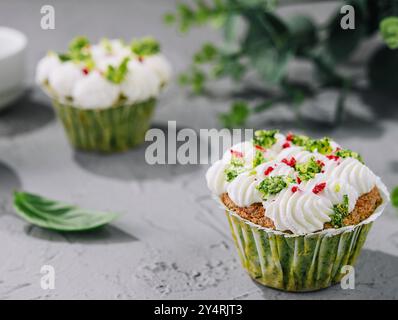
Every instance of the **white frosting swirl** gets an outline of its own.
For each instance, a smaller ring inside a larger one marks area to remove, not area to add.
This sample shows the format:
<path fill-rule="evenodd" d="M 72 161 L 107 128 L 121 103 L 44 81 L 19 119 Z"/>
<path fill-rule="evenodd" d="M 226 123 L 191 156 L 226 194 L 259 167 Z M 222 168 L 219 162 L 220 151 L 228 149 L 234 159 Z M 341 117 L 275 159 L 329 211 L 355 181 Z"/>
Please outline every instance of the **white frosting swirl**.
<path fill-rule="evenodd" d="M 354 208 L 356 204 L 357 200 L 359 196 L 358 192 L 355 187 L 351 185 L 346 181 L 341 179 L 337 179 L 329 178 L 326 182 L 326 187 L 322 193 L 321 196 L 325 197 L 329 199 L 333 205 L 338 204 L 343 202 L 344 196 L 347 195 L 349 201 L 348 207 L 348 211 L 351 212 Z"/>
<path fill-rule="evenodd" d="M 158 75 L 159 78 L 162 85 L 165 85 L 169 83 L 171 79 L 172 73 L 172 69 L 169 63 L 166 59 L 162 54 L 156 54 L 144 58 L 143 62 L 147 66 Z"/>
<path fill-rule="evenodd" d="M 206 179 L 208 188 L 212 191 L 212 193 L 216 195 L 220 195 L 226 191 L 228 183 L 227 182 L 225 178 L 225 170 L 226 170 L 228 166 L 229 165 L 221 160 L 218 160 L 207 170 L 206 175 Z"/>
<path fill-rule="evenodd" d="M 239 143 L 234 145 L 224 153 L 222 160 L 226 163 L 230 163 L 233 157 L 237 155 L 242 155 L 241 159 L 242 159 L 244 164 L 242 165 L 246 168 L 251 169 L 253 165 L 253 161 L 255 156 L 256 150 L 251 142 L 247 141 L 245 142 Z"/>
<path fill-rule="evenodd" d="M 114 104 L 118 99 L 120 94 L 120 87 L 110 82 L 105 80 L 98 72 L 94 71 L 89 74 L 88 76 L 81 80 L 77 83 L 73 90 L 73 98 L 76 104 L 83 108 L 91 109 L 94 108 L 105 108 L 110 106 Z"/>
<path fill-rule="evenodd" d="M 125 80 L 121 85 L 121 90 L 124 96 L 126 96 L 130 103 L 141 102 L 158 95 L 160 90 L 160 81 L 154 72 L 143 64 L 136 60 L 131 60 L 128 65 L 128 73 Z"/>
<path fill-rule="evenodd" d="M 261 202 L 262 200 L 260 192 L 256 188 L 258 184 L 258 180 L 256 176 L 247 172 L 241 174 L 228 185 L 227 190 L 229 196 L 234 203 L 241 207 L 249 206 L 254 203 Z"/>
<path fill-rule="evenodd" d="M 74 62 L 69 61 L 59 65 L 50 72 L 48 80 L 50 86 L 59 99 L 63 101 L 67 98 L 72 96 L 73 89 L 75 85 L 79 80 L 83 79 L 84 75 L 81 68 Z"/>
<path fill-rule="evenodd" d="M 275 160 L 273 161 L 266 162 L 256 167 L 257 177 L 261 180 L 262 180 L 267 176 L 276 176 L 283 175 L 287 176 L 288 175 L 293 176 L 294 170 L 292 167 L 284 163 Z M 265 174 L 268 168 L 272 168 L 272 172 L 270 169 L 269 173 Z"/>
<path fill-rule="evenodd" d="M 304 148 L 295 146 L 287 148 L 286 148 L 281 151 L 277 156 L 276 159 L 277 161 L 281 161 L 284 159 L 290 159 L 293 157 L 295 158 L 297 162 L 305 162 L 309 160 L 314 154 L 304 150 Z"/>
<path fill-rule="evenodd" d="M 263 203 L 266 212 L 266 216 L 272 219 L 277 230 L 284 231 L 290 231 L 299 235 L 321 230 L 325 222 L 328 222 L 332 219 L 328 216 L 333 215 L 332 204 L 328 198 L 319 196 L 311 192 L 305 191 L 298 191 L 293 193 L 289 187 L 281 191 L 277 198 L 272 201 L 268 201 Z"/>
<path fill-rule="evenodd" d="M 369 192 L 375 185 L 376 181 L 376 177 L 374 173 L 367 167 L 356 159 L 352 158 L 344 158 L 337 166 L 328 168 L 325 172 L 325 176 L 335 179 L 339 179 L 351 185 L 361 195 Z"/>
<path fill-rule="evenodd" d="M 50 72 L 55 69 L 59 67 L 61 63 L 57 55 L 53 54 L 48 54 L 40 60 L 37 66 L 35 79 L 37 84 L 41 85 L 45 83 L 48 79 Z"/>

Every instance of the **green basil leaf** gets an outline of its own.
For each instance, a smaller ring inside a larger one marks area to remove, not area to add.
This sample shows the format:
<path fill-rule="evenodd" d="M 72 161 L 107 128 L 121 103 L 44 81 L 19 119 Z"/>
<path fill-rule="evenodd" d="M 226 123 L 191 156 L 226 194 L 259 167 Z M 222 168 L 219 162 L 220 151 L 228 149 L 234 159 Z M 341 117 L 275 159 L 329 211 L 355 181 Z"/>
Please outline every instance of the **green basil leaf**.
<path fill-rule="evenodd" d="M 53 200 L 45 198 L 41 196 L 29 193 L 21 192 L 14 192 L 14 207 L 17 214 L 29 222 L 37 226 L 58 231 L 83 231 L 93 229 L 104 225 L 112 221 L 120 215 L 116 213 L 105 212 L 83 209 L 76 206 Z"/>

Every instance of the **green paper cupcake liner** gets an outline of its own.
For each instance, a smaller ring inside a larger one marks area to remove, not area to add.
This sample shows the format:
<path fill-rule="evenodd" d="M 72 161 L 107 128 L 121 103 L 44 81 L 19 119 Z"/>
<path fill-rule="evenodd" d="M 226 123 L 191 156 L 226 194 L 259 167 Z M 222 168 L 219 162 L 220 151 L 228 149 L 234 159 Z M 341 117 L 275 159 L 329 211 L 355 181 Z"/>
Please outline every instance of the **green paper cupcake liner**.
<path fill-rule="evenodd" d="M 250 225 L 239 217 L 227 211 L 227 215 L 233 238 L 243 266 L 254 280 L 266 286 L 287 291 L 312 291 L 322 289 L 340 281 L 343 275 L 340 271 L 345 264 L 353 266 L 366 239 L 367 234 L 371 227 L 372 223 L 359 226 L 353 230 L 332 236 L 324 234 L 314 234 L 309 236 L 287 237 L 263 230 Z"/>
<path fill-rule="evenodd" d="M 57 100 L 52 102 L 59 118 L 63 124 L 66 133 L 71 144 L 78 149 L 93 151 L 108 152 L 113 152 L 124 151 L 136 146 L 144 142 L 146 133 L 149 128 L 151 119 L 155 109 L 156 99 L 151 99 L 144 102 L 127 105 L 123 105 L 102 109 L 84 109 L 60 103 Z"/>
<path fill-rule="evenodd" d="M 242 264 L 252 278 L 259 283 L 266 286 L 286 291 L 297 292 L 313 291 L 325 288 L 339 282 L 344 275 L 341 271 L 343 266 L 347 265 L 354 266 L 356 260 L 360 253 L 373 222 L 382 212 L 388 200 L 388 192 L 384 185 L 379 181 L 378 186 L 383 198 L 383 202 L 369 218 L 355 226 L 350 226 L 339 229 L 330 229 L 302 236 L 289 234 L 261 227 L 242 218 L 234 212 L 227 210 L 226 212 L 235 245 L 237 249 Z"/>

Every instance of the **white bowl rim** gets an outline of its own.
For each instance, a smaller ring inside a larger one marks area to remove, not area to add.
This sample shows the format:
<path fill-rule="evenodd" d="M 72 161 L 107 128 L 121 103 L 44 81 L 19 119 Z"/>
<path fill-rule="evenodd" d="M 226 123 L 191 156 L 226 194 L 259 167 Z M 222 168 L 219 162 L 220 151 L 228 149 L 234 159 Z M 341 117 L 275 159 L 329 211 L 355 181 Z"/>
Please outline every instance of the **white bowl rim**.
<path fill-rule="evenodd" d="M 26 48 L 27 42 L 27 38 L 25 34 L 18 30 L 12 28 L 1 26 L 0 27 L 0 34 L 4 34 L 13 37 L 17 41 L 14 41 L 12 46 L 7 50 L 6 49 L 4 54 L 0 54 L 0 60 L 5 59 L 18 53 L 22 51 Z"/>

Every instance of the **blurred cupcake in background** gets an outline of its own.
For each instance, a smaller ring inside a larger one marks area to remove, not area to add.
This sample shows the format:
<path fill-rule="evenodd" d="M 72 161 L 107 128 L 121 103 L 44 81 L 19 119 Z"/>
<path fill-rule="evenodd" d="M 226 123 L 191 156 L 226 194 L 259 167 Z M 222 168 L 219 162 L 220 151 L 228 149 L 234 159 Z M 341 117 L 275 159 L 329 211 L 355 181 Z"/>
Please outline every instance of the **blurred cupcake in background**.
<path fill-rule="evenodd" d="M 70 44 L 67 52 L 62 54 L 50 52 L 38 63 L 36 74 L 36 81 L 50 97 L 72 145 L 80 149 L 106 152 L 123 151 L 142 143 L 150 124 L 157 98 L 169 82 L 171 78 L 171 67 L 167 60 L 160 52 L 159 43 L 154 39 L 149 37 L 136 40 L 129 45 L 120 40 L 103 39 L 97 44 L 92 45 L 86 37 L 77 37 Z"/>

